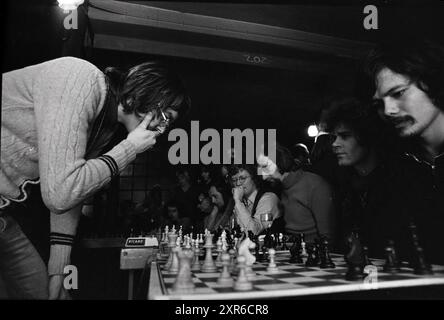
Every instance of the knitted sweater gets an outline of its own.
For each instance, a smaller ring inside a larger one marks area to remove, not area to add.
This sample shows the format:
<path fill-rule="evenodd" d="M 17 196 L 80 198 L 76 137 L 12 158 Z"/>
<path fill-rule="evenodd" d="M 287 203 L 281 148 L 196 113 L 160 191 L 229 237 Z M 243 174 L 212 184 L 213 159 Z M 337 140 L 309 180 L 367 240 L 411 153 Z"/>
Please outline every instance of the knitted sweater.
<path fill-rule="evenodd" d="M 321 235 L 333 236 L 334 207 L 333 202 L 332 191 L 327 182 L 317 175 L 300 169 L 295 172 L 290 172 L 284 179 L 282 183 L 283 187 L 281 203 L 284 209 L 284 217 L 286 224 L 286 230 L 291 233 L 304 233 L 306 236 L 305 240 L 312 241 L 316 236 L 316 230 L 315 219 Z"/>
<path fill-rule="evenodd" d="M 88 138 L 93 123 L 104 104 L 107 92 L 107 88 L 104 74 L 93 65 L 86 61 L 71 57 L 64 57 L 2 74 L 2 102 L 0 172 L 0 209 L 12 201 L 24 201 L 27 197 L 25 188 L 26 184 L 40 181 L 43 201 L 52 213 L 51 231 L 75 234 L 76 220 L 66 214 L 54 218 L 54 214 L 63 213 L 74 208 L 109 182 L 111 178 L 110 164 L 99 158 L 86 161 L 84 157 Z M 106 154 L 114 159 L 120 172 L 137 156 L 134 145 L 127 140 L 123 140 Z"/>

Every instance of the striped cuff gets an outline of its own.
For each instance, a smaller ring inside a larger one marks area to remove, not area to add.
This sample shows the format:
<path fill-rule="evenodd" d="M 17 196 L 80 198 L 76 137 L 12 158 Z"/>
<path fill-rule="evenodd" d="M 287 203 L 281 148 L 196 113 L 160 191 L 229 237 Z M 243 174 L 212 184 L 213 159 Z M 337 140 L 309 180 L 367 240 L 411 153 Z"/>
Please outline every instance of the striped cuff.
<path fill-rule="evenodd" d="M 53 245 L 57 244 L 60 245 L 72 246 L 73 245 L 75 236 L 73 235 L 65 234 L 61 233 L 51 232 L 50 235 L 50 244 Z"/>
<path fill-rule="evenodd" d="M 111 172 L 111 178 L 115 177 L 114 176 L 118 175 L 119 171 L 118 166 L 116 162 L 111 156 L 107 155 L 103 155 L 97 158 L 105 162 L 106 163 Z"/>

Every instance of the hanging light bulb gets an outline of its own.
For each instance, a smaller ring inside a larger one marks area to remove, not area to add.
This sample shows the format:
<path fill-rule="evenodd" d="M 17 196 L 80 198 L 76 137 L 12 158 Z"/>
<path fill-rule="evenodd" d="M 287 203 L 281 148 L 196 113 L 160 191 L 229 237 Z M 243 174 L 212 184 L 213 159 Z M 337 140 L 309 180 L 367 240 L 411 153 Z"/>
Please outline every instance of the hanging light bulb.
<path fill-rule="evenodd" d="M 316 137 L 318 134 L 318 129 L 316 125 L 310 125 L 308 128 L 307 132 L 309 137 Z"/>
<path fill-rule="evenodd" d="M 58 2 L 59 7 L 63 9 L 65 11 L 76 10 L 79 5 L 83 4 L 84 0 L 57 0 Z"/>

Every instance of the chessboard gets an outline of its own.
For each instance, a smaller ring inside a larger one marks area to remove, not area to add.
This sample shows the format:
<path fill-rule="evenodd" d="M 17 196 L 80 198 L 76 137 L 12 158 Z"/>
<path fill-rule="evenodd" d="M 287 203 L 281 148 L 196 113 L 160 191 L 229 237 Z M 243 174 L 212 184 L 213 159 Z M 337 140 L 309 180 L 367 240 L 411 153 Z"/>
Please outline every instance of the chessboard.
<path fill-rule="evenodd" d="M 444 285 L 444 266 L 432 265 L 433 275 L 415 275 L 407 263 L 402 263 L 400 271 L 393 273 L 388 273 L 383 271 L 384 260 L 371 259 L 372 266 L 368 266 L 369 274 L 366 278 L 356 281 L 345 280 L 345 274 L 348 268 L 343 255 L 330 254 L 336 268 L 322 269 L 318 267 L 307 267 L 303 264 L 289 263 L 290 253 L 286 251 L 277 251 L 275 261 L 279 270 L 276 274 L 267 271 L 268 262 L 255 262 L 252 267 L 254 272 L 252 280 L 253 288 L 248 291 L 235 291 L 232 286 L 224 286 L 217 283 L 221 267 L 213 273 L 192 272 L 192 278 L 195 288 L 190 293 L 180 293 L 174 292 L 173 287 L 176 275 L 164 270 L 166 260 L 159 255 L 159 259 L 152 262 L 148 295 L 148 299 L 161 300 L 199 300 L 270 299 L 282 297 L 291 297 L 349 292 L 367 290 L 436 285 Z"/>

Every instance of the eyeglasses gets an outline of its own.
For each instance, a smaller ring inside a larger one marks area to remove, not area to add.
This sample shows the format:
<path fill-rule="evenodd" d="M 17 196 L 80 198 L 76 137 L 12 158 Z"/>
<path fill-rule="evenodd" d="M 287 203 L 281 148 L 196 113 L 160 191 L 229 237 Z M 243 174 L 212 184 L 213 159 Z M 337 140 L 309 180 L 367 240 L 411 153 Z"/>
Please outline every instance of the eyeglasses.
<path fill-rule="evenodd" d="M 237 184 L 238 181 L 241 185 L 242 184 L 251 176 L 240 176 L 237 178 L 231 178 L 231 180 L 233 184 Z"/>

